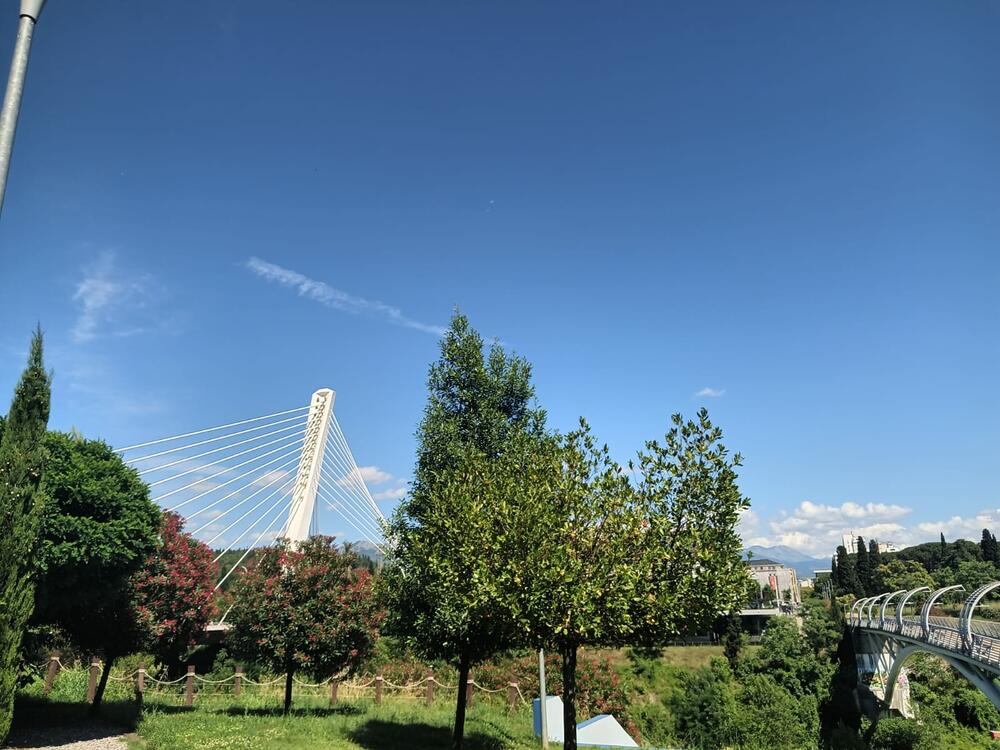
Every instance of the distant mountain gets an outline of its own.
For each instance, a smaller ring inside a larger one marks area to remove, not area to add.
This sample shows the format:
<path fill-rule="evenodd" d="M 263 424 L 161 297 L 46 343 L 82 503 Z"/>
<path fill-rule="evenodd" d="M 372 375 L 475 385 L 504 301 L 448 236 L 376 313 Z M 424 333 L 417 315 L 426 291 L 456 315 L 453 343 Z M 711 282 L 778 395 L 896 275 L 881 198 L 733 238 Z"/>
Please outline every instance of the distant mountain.
<path fill-rule="evenodd" d="M 377 564 L 381 563 L 384 559 L 384 555 L 376 546 L 369 542 L 365 541 L 359 541 L 352 543 L 353 550 L 360 556 L 368 557 Z"/>
<path fill-rule="evenodd" d="M 829 569 L 831 562 L 830 558 L 814 558 L 798 550 L 785 546 L 780 545 L 769 547 L 754 545 L 744 550 L 744 558 L 752 554 L 752 559 L 766 559 L 773 560 L 793 569 L 800 580 L 814 577 L 813 571 L 817 569 Z"/>

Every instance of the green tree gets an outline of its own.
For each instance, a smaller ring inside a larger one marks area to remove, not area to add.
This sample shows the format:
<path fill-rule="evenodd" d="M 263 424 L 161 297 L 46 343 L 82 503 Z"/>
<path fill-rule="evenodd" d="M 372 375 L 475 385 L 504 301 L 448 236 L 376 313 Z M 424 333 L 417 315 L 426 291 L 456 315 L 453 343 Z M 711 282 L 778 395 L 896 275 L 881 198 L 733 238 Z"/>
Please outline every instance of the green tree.
<path fill-rule="evenodd" d="M 100 653 L 105 663 L 92 709 L 98 710 L 114 660 L 140 647 L 147 636 L 137 609 L 133 578 L 157 548 L 161 511 L 149 498 L 148 488 L 105 442 L 51 431 L 45 441 L 49 457 L 42 485 L 46 498 L 45 520 L 39 553 L 43 571 L 39 580 L 35 623 L 56 626 L 85 654 Z"/>
<path fill-rule="evenodd" d="M 980 542 L 980 546 L 983 560 L 996 563 L 998 560 L 998 549 L 996 537 L 991 533 L 989 529 L 984 528 L 982 531 L 982 537 Z"/>
<path fill-rule="evenodd" d="M 930 749 L 928 734 L 927 730 L 919 722 L 899 717 L 887 717 L 879 721 L 874 728 L 869 744 L 870 750 L 919 750 Z"/>
<path fill-rule="evenodd" d="M 873 588 L 871 562 L 870 561 L 867 548 L 864 539 L 859 535 L 856 540 L 855 567 L 857 582 L 857 587 L 854 592 L 858 597 L 863 596 L 872 595 L 876 593 Z"/>
<path fill-rule="evenodd" d="M 333 675 L 340 677 L 352 674 L 372 650 L 383 616 L 372 593 L 372 579 L 367 570 L 354 568 L 354 553 L 339 551 L 332 537 L 313 536 L 296 547 L 281 539 L 273 546 L 262 551 L 253 565 L 233 587 L 234 602 L 228 618 L 232 627 L 228 639 L 229 649 L 234 655 L 269 666 L 285 675 L 284 713 L 288 714 L 291 707 L 294 675 L 301 670 L 319 681 Z"/>
<path fill-rule="evenodd" d="M 163 513 L 158 547 L 132 580 L 141 628 L 150 638 L 149 646 L 160 661 L 173 671 L 181 667 L 181 660 L 204 632 L 212 617 L 217 614 L 215 585 L 217 578 L 217 566 L 213 561 L 213 554 L 207 546 L 183 530 L 183 520 L 175 513 Z"/>
<path fill-rule="evenodd" d="M 16 388 L 7 417 L 0 426 L 0 745 L 4 744 L 10 729 L 23 633 L 35 607 L 36 544 L 42 516 L 43 494 L 39 488 L 46 462 L 44 437 L 49 416 L 51 379 L 44 369 L 42 332 L 38 329 L 33 336 L 26 367 Z"/>
<path fill-rule="evenodd" d="M 746 637 L 742 628 L 740 615 L 738 610 L 730 610 L 725 619 L 725 629 L 723 637 L 724 654 L 731 669 L 735 671 L 738 664 L 741 651 L 746 642 Z"/>
<path fill-rule="evenodd" d="M 969 593 L 973 591 L 986 583 L 997 580 L 1000 576 L 1000 572 L 995 564 L 991 562 L 975 560 L 968 560 L 959 563 L 955 578 L 956 583 L 962 584 Z"/>
<path fill-rule="evenodd" d="M 879 575 L 887 591 L 894 591 L 903 589 L 910 590 L 925 586 L 932 589 L 936 586 L 935 581 L 923 565 L 915 561 L 909 560 L 891 559 L 879 567 Z"/>
<path fill-rule="evenodd" d="M 738 737 L 738 747 L 742 750 L 800 750 L 804 748 L 815 748 L 818 742 L 819 724 L 816 698 L 812 695 L 796 698 L 783 688 L 771 677 L 765 674 L 753 674 L 744 681 L 737 695 L 735 724 Z"/>
<path fill-rule="evenodd" d="M 422 657 L 449 660 L 459 668 L 454 735 L 454 746 L 461 747 L 464 732 L 466 692 L 464 686 L 472 665 L 510 646 L 514 634 L 511 618 L 495 603 L 499 575 L 506 564 L 507 551 L 497 549 L 497 538 L 487 539 L 481 535 L 507 506 L 488 508 L 490 516 L 482 516 L 482 493 L 468 485 L 469 477 L 484 477 L 498 492 L 508 480 L 503 470 L 489 468 L 488 462 L 500 459 L 512 442 L 524 438 L 543 440 L 545 413 L 531 405 L 534 397 L 530 365 L 521 358 L 509 356 L 496 343 L 484 357 L 482 338 L 471 328 L 466 317 L 456 312 L 442 341 L 440 359 L 431 366 L 428 381 L 428 400 L 418 434 L 417 464 L 410 492 L 391 522 L 389 533 L 392 542 L 382 578 L 390 616 L 387 629 L 404 637 Z"/>
<path fill-rule="evenodd" d="M 730 670 L 724 661 L 714 659 L 710 667 L 699 669 L 685 680 L 683 688 L 674 694 L 670 706 L 674 717 L 676 734 L 685 746 L 697 750 L 715 750 L 732 747 L 737 739 L 737 704 L 735 687 Z"/>
<path fill-rule="evenodd" d="M 542 494 L 525 490 L 514 499 L 519 513 L 514 526 L 522 536 L 516 547 L 524 555 L 525 570 L 510 595 L 523 626 L 534 642 L 556 646 L 563 660 L 564 748 L 576 749 L 575 663 L 580 646 L 657 645 L 678 634 L 708 630 L 721 611 L 740 607 L 747 596 L 748 578 L 736 527 L 740 512 L 749 506 L 736 484 L 740 455 L 731 455 L 704 408 L 693 421 L 675 415 L 663 442 L 649 441 L 639 457 L 640 482 L 634 490 L 621 468 L 611 460 L 606 446 L 598 447 L 585 422 L 562 440 L 560 455 L 549 480 L 531 482 Z"/>
<path fill-rule="evenodd" d="M 654 594 L 642 588 L 648 571 L 638 541 L 650 532 L 647 516 L 638 504 L 627 476 L 611 458 L 606 446 L 598 447 L 584 420 L 580 429 L 567 435 L 557 449 L 544 457 L 541 470 L 531 483 L 537 491 L 525 487 L 516 500 L 519 513 L 514 523 L 523 535 L 515 547 L 524 569 L 515 573 L 509 595 L 522 626 L 534 645 L 554 646 L 562 660 L 564 748 L 576 750 L 577 654 L 582 645 L 615 646 L 630 642 L 635 635 L 635 598 Z"/>
<path fill-rule="evenodd" d="M 870 587 L 869 594 L 872 595 L 884 592 L 883 583 L 880 578 L 879 571 L 882 561 L 881 553 L 877 539 L 870 539 L 868 550 L 868 562 L 870 571 Z"/>
<path fill-rule="evenodd" d="M 837 549 L 836 558 L 836 564 L 837 578 L 834 582 L 837 595 L 852 594 L 856 595 L 860 587 L 854 560 L 852 559 L 844 546 L 840 545 Z"/>
<path fill-rule="evenodd" d="M 783 688 L 796 698 L 811 696 L 819 700 L 825 697 L 825 692 L 836 669 L 830 658 L 820 658 L 813 650 L 810 643 L 789 618 L 775 617 L 770 619 L 763 633 L 761 646 L 754 659 L 743 660 L 741 673 L 768 674 Z"/>

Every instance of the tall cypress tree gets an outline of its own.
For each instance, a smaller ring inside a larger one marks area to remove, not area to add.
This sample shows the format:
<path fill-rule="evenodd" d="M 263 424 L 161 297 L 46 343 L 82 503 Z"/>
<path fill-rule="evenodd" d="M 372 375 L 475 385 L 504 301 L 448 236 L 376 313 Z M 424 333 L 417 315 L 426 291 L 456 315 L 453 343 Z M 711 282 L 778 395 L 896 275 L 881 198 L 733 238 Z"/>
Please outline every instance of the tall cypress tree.
<path fill-rule="evenodd" d="M 43 442 L 49 417 L 51 378 L 44 368 L 42 332 L 37 330 L 32 339 L 27 366 L 16 388 L 0 441 L 0 746 L 5 742 L 11 725 L 23 631 L 34 609 L 34 575 L 33 554 L 41 522 L 42 498 L 39 488 L 45 461 Z"/>
<path fill-rule="evenodd" d="M 850 556 L 845 546 L 841 545 L 837 547 L 836 566 L 838 579 L 835 583 L 839 595 L 846 594 L 857 594 L 859 586 L 854 560 Z"/>
<path fill-rule="evenodd" d="M 871 567 L 867 548 L 864 539 L 858 535 L 856 542 L 856 560 L 855 567 L 858 585 L 855 592 L 858 596 L 871 595 L 872 582 Z"/>
<path fill-rule="evenodd" d="M 991 533 L 989 529 L 984 528 L 982 531 L 982 537 L 980 543 L 981 551 L 983 560 L 989 562 L 996 562 L 998 557 L 997 541 L 995 536 Z"/>
<path fill-rule="evenodd" d="M 871 539 L 869 542 L 869 549 L 870 583 L 868 590 L 869 595 L 873 595 L 882 592 L 882 583 L 879 569 L 881 565 L 881 554 L 877 540 Z"/>

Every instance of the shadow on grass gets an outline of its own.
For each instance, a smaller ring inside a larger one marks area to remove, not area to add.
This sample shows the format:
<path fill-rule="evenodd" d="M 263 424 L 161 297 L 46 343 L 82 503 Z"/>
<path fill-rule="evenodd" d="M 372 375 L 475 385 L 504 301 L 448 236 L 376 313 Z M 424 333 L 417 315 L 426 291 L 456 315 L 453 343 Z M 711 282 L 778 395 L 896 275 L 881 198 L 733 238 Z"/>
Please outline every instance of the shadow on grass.
<path fill-rule="evenodd" d="M 89 713 L 89 704 L 52 701 L 42 698 L 19 696 L 16 701 L 13 725 L 9 743 L 18 748 L 57 747 L 73 743 L 115 737 L 134 729 L 138 718 L 138 710 L 135 703 L 127 701 L 104 703 L 96 717 Z"/>
<path fill-rule="evenodd" d="M 367 713 L 366 708 L 343 704 L 327 708 L 297 708 L 293 706 L 288 715 L 292 717 L 305 717 L 352 716 Z M 232 706 L 218 711 L 230 715 L 264 717 L 280 717 L 284 715 L 281 707 L 246 707 Z"/>
<path fill-rule="evenodd" d="M 419 748 L 423 750 L 446 749 L 451 747 L 452 733 L 450 728 L 419 723 L 402 724 L 376 720 L 370 720 L 347 733 L 348 738 L 368 750 L 397 750 L 401 748 Z M 470 733 L 466 732 L 464 743 L 465 750 L 502 750 L 505 744 L 499 739 L 478 732 Z"/>

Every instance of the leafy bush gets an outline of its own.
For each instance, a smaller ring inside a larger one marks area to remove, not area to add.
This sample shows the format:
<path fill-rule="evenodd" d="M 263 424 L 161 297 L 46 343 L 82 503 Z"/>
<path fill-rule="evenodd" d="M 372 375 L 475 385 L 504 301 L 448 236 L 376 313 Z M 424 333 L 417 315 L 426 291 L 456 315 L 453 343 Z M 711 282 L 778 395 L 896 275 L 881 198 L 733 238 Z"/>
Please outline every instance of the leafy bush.
<path fill-rule="evenodd" d="M 928 733 L 921 725 L 914 721 L 901 718 L 887 718 L 879 721 L 876 726 L 869 744 L 871 750 L 925 750 L 930 750 L 930 746 Z"/>

